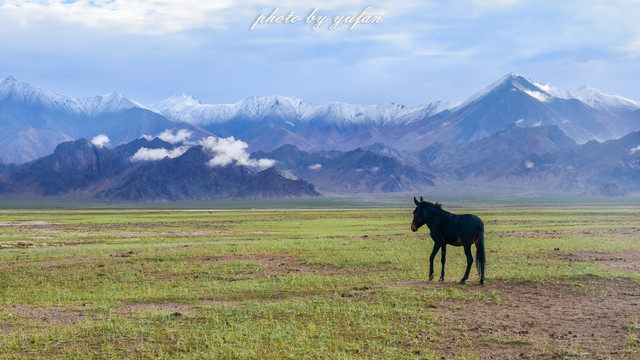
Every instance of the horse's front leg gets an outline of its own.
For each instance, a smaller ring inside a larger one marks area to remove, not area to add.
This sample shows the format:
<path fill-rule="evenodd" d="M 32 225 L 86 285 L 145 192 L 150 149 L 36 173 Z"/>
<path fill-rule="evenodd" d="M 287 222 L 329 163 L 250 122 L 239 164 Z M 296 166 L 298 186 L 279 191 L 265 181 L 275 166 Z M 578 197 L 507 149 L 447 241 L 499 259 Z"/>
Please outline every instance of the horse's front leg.
<path fill-rule="evenodd" d="M 429 276 L 429 280 L 433 280 L 434 276 L 434 260 L 436 255 L 440 248 L 440 241 L 436 240 L 434 240 L 434 246 L 432 252 L 430 256 L 430 265 Z"/>
<path fill-rule="evenodd" d="M 461 279 L 460 283 L 465 283 L 469 276 L 470 271 L 473 261 L 473 259 L 471 249 L 471 245 L 470 243 L 468 244 L 464 244 L 464 249 L 467 260 L 467 266 L 464 277 Z"/>
<path fill-rule="evenodd" d="M 441 246 L 441 266 L 442 264 L 441 275 L 439 281 L 444 281 L 445 272 L 446 254 L 446 243 Z"/>

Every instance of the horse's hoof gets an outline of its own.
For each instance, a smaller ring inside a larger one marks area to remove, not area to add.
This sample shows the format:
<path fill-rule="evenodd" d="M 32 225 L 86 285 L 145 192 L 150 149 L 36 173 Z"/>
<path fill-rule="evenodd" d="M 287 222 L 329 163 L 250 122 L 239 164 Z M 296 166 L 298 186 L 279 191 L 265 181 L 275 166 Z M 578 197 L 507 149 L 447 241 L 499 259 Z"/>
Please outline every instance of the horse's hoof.
<path fill-rule="evenodd" d="M 434 275 L 429 275 L 429 281 L 432 281 L 434 279 Z"/>
<path fill-rule="evenodd" d="M 466 279 L 462 279 L 462 281 L 461 279 L 459 283 L 461 284 L 465 284 L 466 283 Z"/>
<path fill-rule="evenodd" d="M 479 284 L 482 285 L 484 285 L 484 280 L 480 280 Z"/>
<path fill-rule="evenodd" d="M 438 279 L 440 280 L 438 281 L 443 282 L 444 280 L 444 278 L 442 277 Z"/>

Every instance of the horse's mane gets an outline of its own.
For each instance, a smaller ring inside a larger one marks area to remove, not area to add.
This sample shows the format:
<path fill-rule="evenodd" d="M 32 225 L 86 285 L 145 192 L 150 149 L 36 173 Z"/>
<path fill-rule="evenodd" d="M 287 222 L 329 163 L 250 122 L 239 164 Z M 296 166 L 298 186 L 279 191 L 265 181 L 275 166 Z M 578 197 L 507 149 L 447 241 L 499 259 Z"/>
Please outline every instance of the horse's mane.
<path fill-rule="evenodd" d="M 429 202 L 425 201 L 422 202 L 427 205 L 432 206 L 440 210 L 444 210 L 442 208 L 442 204 L 438 202 L 434 203 Z"/>

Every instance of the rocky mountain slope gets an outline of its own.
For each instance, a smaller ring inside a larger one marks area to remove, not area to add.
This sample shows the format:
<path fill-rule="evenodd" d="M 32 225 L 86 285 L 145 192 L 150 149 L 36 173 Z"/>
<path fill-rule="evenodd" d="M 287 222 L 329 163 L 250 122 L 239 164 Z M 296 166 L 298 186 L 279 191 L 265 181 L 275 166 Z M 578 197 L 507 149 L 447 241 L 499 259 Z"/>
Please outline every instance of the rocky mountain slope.
<path fill-rule="evenodd" d="M 276 166 L 284 172 L 312 183 L 322 192 L 341 193 L 368 193 L 414 191 L 433 186 L 434 175 L 426 171 L 418 169 L 391 156 L 381 154 L 371 150 L 360 148 L 347 152 L 322 152 L 310 153 L 300 150 L 292 145 L 286 145 L 268 153 L 260 152 L 254 152 L 253 157 L 266 157 L 276 160 Z"/>
<path fill-rule="evenodd" d="M 156 159 L 136 160 L 135 155 L 143 149 L 169 151 L 177 146 L 156 138 L 152 140 L 142 139 L 111 149 L 99 147 L 84 139 L 59 144 L 52 154 L 32 162 L 19 165 L 0 166 L 0 195 L 38 197 L 64 196 L 91 197 L 119 201 L 166 201 L 234 198 L 261 198 L 312 197 L 320 195 L 312 185 L 304 181 L 287 179 L 274 168 L 260 170 L 234 163 L 214 167 L 209 163 L 215 155 L 203 145 L 178 145 L 185 147 L 184 152 Z"/>
<path fill-rule="evenodd" d="M 515 189 L 526 189 L 530 191 L 558 191 L 580 193 L 587 195 L 622 195 L 640 192 L 640 131 L 633 132 L 622 138 L 601 143 L 593 140 L 579 146 L 556 126 L 547 127 L 525 128 L 511 127 L 504 131 L 480 140 L 459 144 L 434 144 L 422 150 L 418 155 L 425 167 L 437 174 L 442 183 L 449 181 L 497 186 L 506 185 Z"/>

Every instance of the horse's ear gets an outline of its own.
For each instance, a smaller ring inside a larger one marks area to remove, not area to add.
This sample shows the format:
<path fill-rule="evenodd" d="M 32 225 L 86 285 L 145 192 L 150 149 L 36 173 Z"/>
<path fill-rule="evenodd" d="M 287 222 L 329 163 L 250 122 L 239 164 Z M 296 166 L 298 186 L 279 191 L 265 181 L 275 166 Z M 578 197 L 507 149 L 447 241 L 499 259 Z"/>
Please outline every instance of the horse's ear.
<path fill-rule="evenodd" d="M 419 205 L 420 203 L 416 198 L 414 195 L 414 201 L 416 205 Z"/>
<path fill-rule="evenodd" d="M 420 202 L 424 201 L 422 195 L 420 198 Z"/>

